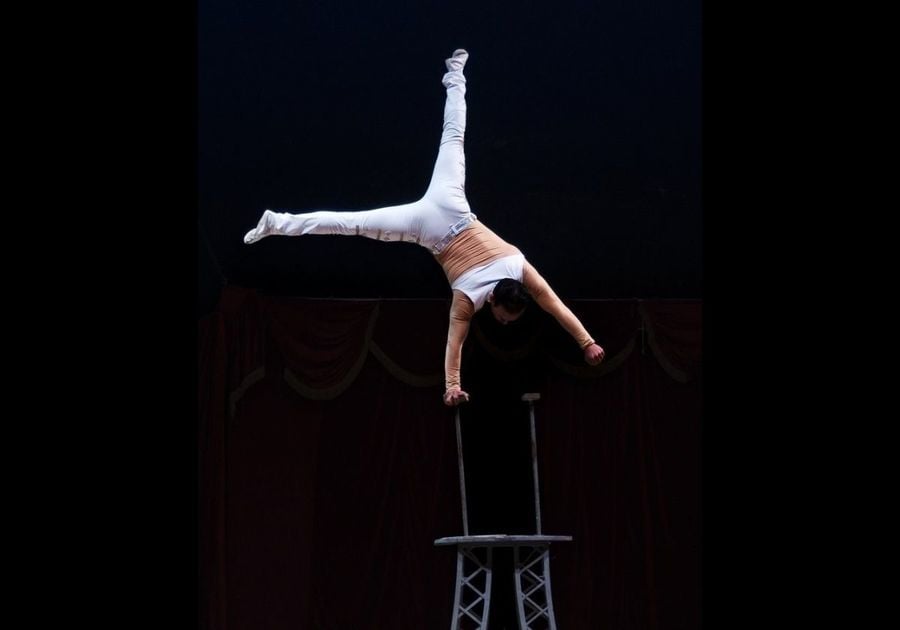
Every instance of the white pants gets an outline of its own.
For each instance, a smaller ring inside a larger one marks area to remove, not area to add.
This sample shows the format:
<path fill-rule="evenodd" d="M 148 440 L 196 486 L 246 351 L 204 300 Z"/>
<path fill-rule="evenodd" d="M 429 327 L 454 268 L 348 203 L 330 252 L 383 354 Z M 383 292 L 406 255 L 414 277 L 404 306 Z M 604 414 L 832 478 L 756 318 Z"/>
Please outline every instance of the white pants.
<path fill-rule="evenodd" d="M 412 203 L 359 211 L 331 211 L 323 210 L 298 214 L 266 211 L 256 229 L 249 231 L 244 240 L 249 243 L 269 235 L 285 235 L 294 236 L 310 234 L 339 235 L 357 235 L 379 240 L 412 242 L 427 248 L 434 254 L 439 253 L 457 233 L 475 218 L 470 209 L 465 193 L 465 171 L 464 136 L 466 120 L 465 78 L 461 69 L 445 73 L 442 82 L 446 89 L 443 129 L 439 150 L 430 183 L 423 197 Z"/>

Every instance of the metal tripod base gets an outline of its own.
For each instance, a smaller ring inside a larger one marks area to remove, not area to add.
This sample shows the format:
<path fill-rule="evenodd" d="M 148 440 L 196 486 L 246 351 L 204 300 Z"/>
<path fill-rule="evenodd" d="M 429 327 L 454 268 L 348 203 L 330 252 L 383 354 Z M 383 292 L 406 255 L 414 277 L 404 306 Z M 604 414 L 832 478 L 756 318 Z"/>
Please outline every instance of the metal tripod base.
<path fill-rule="evenodd" d="M 482 535 L 440 538 L 435 541 L 436 546 L 457 545 L 457 572 L 451 630 L 488 630 L 492 575 L 493 547 L 512 547 L 514 555 L 514 576 L 519 630 L 557 630 L 552 601 L 549 560 L 549 546 L 551 542 L 572 541 L 572 536 L 522 535 Z"/>

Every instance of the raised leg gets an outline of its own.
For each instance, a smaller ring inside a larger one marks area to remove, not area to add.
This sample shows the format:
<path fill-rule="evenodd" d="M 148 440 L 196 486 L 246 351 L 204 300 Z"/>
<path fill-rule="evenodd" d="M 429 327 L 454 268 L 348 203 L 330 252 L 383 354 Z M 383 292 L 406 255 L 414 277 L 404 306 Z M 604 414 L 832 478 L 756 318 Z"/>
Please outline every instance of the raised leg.
<path fill-rule="evenodd" d="M 464 139 L 466 124 L 466 79 L 462 71 L 469 55 L 464 49 L 458 49 L 445 62 L 447 70 L 441 81 L 446 89 L 442 135 L 438 154 L 432 176 L 425 198 L 433 200 L 443 211 L 448 211 L 458 219 L 471 211 L 465 193 L 465 164 Z"/>

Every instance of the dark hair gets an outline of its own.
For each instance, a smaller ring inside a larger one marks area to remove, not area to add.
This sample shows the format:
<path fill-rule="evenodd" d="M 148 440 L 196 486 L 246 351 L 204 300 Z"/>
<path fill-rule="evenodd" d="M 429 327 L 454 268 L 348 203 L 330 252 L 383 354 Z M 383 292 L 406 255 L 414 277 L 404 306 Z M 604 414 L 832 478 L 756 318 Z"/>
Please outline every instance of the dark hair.
<path fill-rule="evenodd" d="M 504 307 L 510 314 L 515 314 L 523 311 L 530 301 L 530 296 L 527 290 L 522 283 L 511 278 L 504 278 L 498 282 L 492 290 L 493 296 L 493 304 Z"/>

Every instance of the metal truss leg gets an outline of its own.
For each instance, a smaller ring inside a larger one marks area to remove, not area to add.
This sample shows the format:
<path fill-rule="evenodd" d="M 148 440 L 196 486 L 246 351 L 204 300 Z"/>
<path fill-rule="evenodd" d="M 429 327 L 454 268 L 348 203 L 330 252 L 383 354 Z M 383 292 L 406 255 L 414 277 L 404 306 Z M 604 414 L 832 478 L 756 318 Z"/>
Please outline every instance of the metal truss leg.
<path fill-rule="evenodd" d="M 557 630 L 552 600 L 548 545 L 531 546 L 527 545 L 516 545 L 514 549 L 514 574 L 519 630 Z"/>
<path fill-rule="evenodd" d="M 452 615 L 451 630 L 487 630 L 491 595 L 493 547 L 472 547 L 460 545 L 457 548 L 457 566 L 453 617 Z M 478 556 L 483 551 L 484 561 Z"/>

